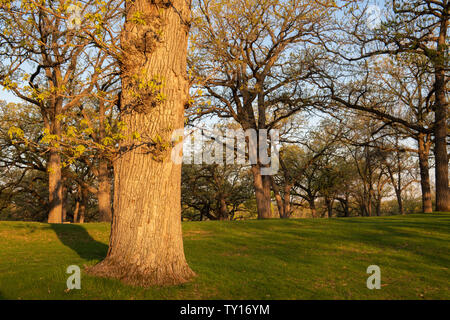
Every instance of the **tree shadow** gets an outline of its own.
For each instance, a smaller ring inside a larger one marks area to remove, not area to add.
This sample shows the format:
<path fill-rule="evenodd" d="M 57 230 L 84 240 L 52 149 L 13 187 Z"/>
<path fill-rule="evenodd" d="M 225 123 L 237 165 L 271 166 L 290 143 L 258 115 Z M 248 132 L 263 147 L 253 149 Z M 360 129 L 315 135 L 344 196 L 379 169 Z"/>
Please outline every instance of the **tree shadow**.
<path fill-rule="evenodd" d="M 83 226 L 74 224 L 65 224 L 67 225 L 59 224 L 50 224 L 51 228 L 56 234 L 59 239 L 63 244 L 71 249 L 77 253 L 79 257 L 85 260 L 96 260 L 103 259 L 106 255 L 109 246 L 92 238 L 91 236 Z"/>
<path fill-rule="evenodd" d="M 405 252 L 422 258 L 428 262 L 446 268 L 449 264 L 448 256 L 443 251 L 439 251 L 434 248 L 445 248 L 448 241 L 439 235 L 448 233 L 448 225 L 441 222 L 427 221 L 416 221 L 412 220 L 406 221 L 386 220 L 382 223 L 378 223 L 374 220 L 362 220 L 358 221 L 350 220 L 340 220 L 339 222 L 350 226 L 356 224 L 370 226 L 366 229 L 351 228 L 351 232 L 334 236 L 333 240 L 337 242 L 344 241 L 357 241 L 368 246 L 376 247 L 382 250 L 392 250 L 389 252 Z M 402 258 L 396 257 L 397 261 Z M 432 235 L 431 231 L 435 232 Z M 410 261 L 405 259 L 404 261 Z"/>

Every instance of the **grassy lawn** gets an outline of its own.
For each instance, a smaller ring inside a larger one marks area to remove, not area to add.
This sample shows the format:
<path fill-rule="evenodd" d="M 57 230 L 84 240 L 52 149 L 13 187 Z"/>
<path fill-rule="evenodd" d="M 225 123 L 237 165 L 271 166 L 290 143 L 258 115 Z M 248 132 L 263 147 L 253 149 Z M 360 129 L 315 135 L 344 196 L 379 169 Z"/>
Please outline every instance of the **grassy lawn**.
<path fill-rule="evenodd" d="M 185 249 L 188 262 L 198 276 L 191 282 L 182 286 L 144 289 L 127 286 L 116 280 L 95 278 L 82 274 L 82 289 L 65 292 L 67 279 L 66 268 L 70 265 L 93 265 L 106 255 L 110 227 L 106 224 L 68 225 L 51 225 L 36 223 L 12 222 L 0 222 L 0 299 L 450 299 L 450 212 L 440 214 L 368 218 L 249 221 L 233 222 L 183 223 Z M 366 286 L 366 270 L 369 265 L 377 265 L 381 267 L 382 290 L 368 290 Z"/>

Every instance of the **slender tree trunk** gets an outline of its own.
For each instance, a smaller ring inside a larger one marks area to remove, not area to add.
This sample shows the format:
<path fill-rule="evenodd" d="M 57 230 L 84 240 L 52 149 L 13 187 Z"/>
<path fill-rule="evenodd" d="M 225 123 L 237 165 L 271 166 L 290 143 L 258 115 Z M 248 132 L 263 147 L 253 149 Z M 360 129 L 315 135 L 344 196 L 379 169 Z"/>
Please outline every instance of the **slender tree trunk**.
<path fill-rule="evenodd" d="M 67 179 L 63 179 L 63 186 L 62 195 L 63 199 L 62 204 L 62 222 L 66 222 L 67 220 L 68 199 L 68 191 L 66 183 L 67 183 Z"/>
<path fill-rule="evenodd" d="M 107 160 L 103 159 L 100 159 L 98 170 L 98 180 L 99 182 L 97 194 L 99 211 L 100 220 L 103 222 L 112 222 L 111 195 L 111 184 L 110 180 Z"/>
<path fill-rule="evenodd" d="M 424 213 L 432 213 L 433 211 L 431 193 L 431 188 L 429 172 L 429 155 L 430 147 L 429 143 L 428 138 L 425 134 L 419 134 L 418 141 L 418 148 L 419 164 L 421 181 L 422 199 L 422 207 Z"/>
<path fill-rule="evenodd" d="M 401 175 L 400 167 L 399 166 L 397 182 L 395 179 L 394 174 L 390 168 L 389 166 L 387 167 L 390 179 L 395 192 L 398 204 L 399 210 L 400 215 L 405 215 L 405 211 L 404 211 L 402 198 Z"/>
<path fill-rule="evenodd" d="M 349 208 L 348 201 L 348 197 L 347 195 L 345 199 L 340 199 L 339 201 L 341 204 L 342 208 L 344 212 L 344 216 L 347 217 L 349 217 Z"/>
<path fill-rule="evenodd" d="M 74 211 L 73 216 L 73 223 L 79 223 L 79 216 L 80 202 L 78 198 L 76 198 L 76 202 Z"/>
<path fill-rule="evenodd" d="M 309 200 L 308 198 L 308 201 L 311 212 L 312 217 L 315 218 L 316 216 L 316 211 L 315 200 L 314 198 L 310 198 Z"/>
<path fill-rule="evenodd" d="M 48 167 L 49 183 L 49 208 L 48 223 L 62 223 L 62 219 L 63 211 L 62 213 L 63 203 L 62 182 L 61 163 L 61 159 L 60 154 L 53 147 L 50 151 L 49 159 L 47 169 Z"/>
<path fill-rule="evenodd" d="M 364 196 L 363 201 L 361 204 L 361 216 L 369 216 L 368 201 L 366 196 Z"/>
<path fill-rule="evenodd" d="M 275 198 L 277 205 L 279 216 L 282 219 L 287 219 L 290 217 L 291 211 L 291 202 L 290 195 L 293 185 L 290 183 L 285 182 L 284 189 L 284 193 L 283 197 L 281 196 L 279 188 L 272 176 L 271 178 L 271 182 L 272 190 L 274 193 Z"/>
<path fill-rule="evenodd" d="M 79 213 L 79 223 L 82 224 L 85 222 L 85 218 L 88 204 L 88 200 L 89 192 L 86 188 L 82 188 L 81 186 L 81 199 Z"/>
<path fill-rule="evenodd" d="M 283 205 L 284 205 L 283 212 L 283 216 L 282 218 L 286 219 L 290 218 L 291 212 L 291 199 L 290 195 L 292 187 L 292 184 L 289 184 L 287 182 L 284 188 Z"/>
<path fill-rule="evenodd" d="M 187 264 L 184 253 L 181 225 L 181 165 L 171 160 L 172 144 L 172 133 L 184 126 L 184 107 L 188 100 L 188 86 L 186 74 L 187 41 L 189 12 L 189 2 L 184 0 L 175 0 L 171 2 L 138 0 L 126 2 L 127 15 L 121 43 L 126 54 L 122 61 L 122 100 L 121 104 L 122 118 L 126 126 L 126 136 L 130 137 L 134 133 L 138 133 L 142 140 L 134 148 L 132 138 L 126 138 L 121 145 L 122 154 L 114 163 L 114 214 L 108 254 L 104 260 L 89 270 L 93 274 L 106 277 L 118 278 L 127 283 L 140 286 L 179 284 L 188 281 L 194 274 Z M 146 23 L 134 23 L 137 12 Z"/>
<path fill-rule="evenodd" d="M 327 209 L 327 212 L 328 218 L 331 218 L 333 213 L 333 202 L 330 198 L 326 197 L 325 196 L 325 201 Z"/>
<path fill-rule="evenodd" d="M 365 203 L 361 202 L 359 205 L 360 209 L 359 215 L 363 217 L 366 216 L 366 207 Z"/>
<path fill-rule="evenodd" d="M 109 161 L 102 153 L 99 158 L 98 171 L 98 178 L 99 184 L 97 193 L 99 212 L 100 220 L 104 222 L 112 222 L 111 193 L 111 181 L 109 173 L 108 166 Z M 104 102 L 100 100 L 99 107 L 99 137 L 101 142 L 106 137 L 105 124 L 105 109 Z"/>
<path fill-rule="evenodd" d="M 367 210 L 367 216 L 371 217 L 372 215 L 372 207 L 373 191 L 372 186 L 370 186 L 368 194 L 367 205 L 366 204 Z"/>
<path fill-rule="evenodd" d="M 203 221 L 204 217 L 208 218 L 210 215 L 210 208 L 209 204 L 204 206 L 203 206 L 201 210 L 200 211 L 200 221 Z"/>
<path fill-rule="evenodd" d="M 218 202 L 219 210 L 219 220 L 229 220 L 229 211 L 224 197 L 222 196 L 221 195 Z"/>
<path fill-rule="evenodd" d="M 447 39 L 448 15 L 441 20 L 440 33 L 438 39 L 438 57 L 434 59 L 435 75 L 435 121 L 434 125 L 435 145 L 435 159 L 436 165 L 435 169 L 436 183 L 436 211 L 450 212 L 450 196 L 448 172 L 449 168 L 448 162 L 447 143 L 447 136 L 448 132 L 447 123 L 447 112 L 448 106 L 446 96 L 446 61 Z"/>
<path fill-rule="evenodd" d="M 277 205 L 278 213 L 280 218 L 284 218 L 285 214 L 284 209 L 284 205 L 283 200 L 280 194 L 279 188 L 272 176 L 271 178 L 271 184 L 272 190 L 274 193 L 275 198 Z"/>
<path fill-rule="evenodd" d="M 401 190 L 399 190 L 396 188 L 395 187 L 395 191 L 399 208 L 399 212 L 401 215 L 405 215 L 404 206 L 403 208 L 403 203 L 402 199 Z"/>
<path fill-rule="evenodd" d="M 381 206 L 382 200 L 381 196 L 378 196 L 376 199 L 375 206 L 376 212 L 376 216 L 380 216 L 381 214 Z"/>
<path fill-rule="evenodd" d="M 255 191 L 255 195 L 258 214 L 258 219 L 267 219 L 272 217 L 271 206 L 271 176 L 261 176 L 261 170 L 259 165 L 253 165 L 251 170 L 253 175 L 253 180 Z"/>
<path fill-rule="evenodd" d="M 363 182 L 363 192 L 361 198 L 361 206 L 360 204 L 361 210 L 361 216 L 368 216 L 369 214 L 368 202 L 370 206 L 369 196 L 369 192 L 367 187 L 367 183 L 364 179 Z"/>

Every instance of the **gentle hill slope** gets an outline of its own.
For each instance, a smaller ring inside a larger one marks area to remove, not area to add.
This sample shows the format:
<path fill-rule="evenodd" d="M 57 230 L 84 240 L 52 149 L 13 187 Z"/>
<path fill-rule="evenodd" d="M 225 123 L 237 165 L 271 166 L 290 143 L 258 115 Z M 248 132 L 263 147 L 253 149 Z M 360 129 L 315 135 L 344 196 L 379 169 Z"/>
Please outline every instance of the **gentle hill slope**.
<path fill-rule="evenodd" d="M 82 289 L 66 292 L 66 268 L 70 265 L 93 265 L 106 255 L 109 233 L 109 224 L 63 225 L 18 222 L 0 222 L 0 299 L 350 299 L 450 299 L 450 212 L 441 214 L 386 217 L 319 220 L 281 220 L 226 222 L 183 223 L 185 250 L 189 264 L 198 275 L 194 281 L 183 286 L 145 289 L 129 287 L 115 280 L 92 278 L 83 273 L 81 283 Z M 371 265 L 377 265 L 381 267 L 382 290 L 368 290 L 366 286 L 366 268 Z"/>

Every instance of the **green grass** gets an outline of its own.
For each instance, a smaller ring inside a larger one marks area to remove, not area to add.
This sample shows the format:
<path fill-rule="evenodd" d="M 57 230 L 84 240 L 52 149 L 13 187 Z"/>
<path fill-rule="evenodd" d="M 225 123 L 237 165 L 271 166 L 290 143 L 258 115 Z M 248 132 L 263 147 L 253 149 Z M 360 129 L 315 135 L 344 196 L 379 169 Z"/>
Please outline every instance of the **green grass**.
<path fill-rule="evenodd" d="M 158 287 L 146 289 L 127 286 L 116 280 L 96 278 L 82 273 L 82 289 L 65 292 L 67 275 L 65 271 L 69 265 L 93 265 L 106 255 L 110 227 L 106 224 L 68 225 L 51 225 L 36 223 L 12 222 L 0 222 L 0 299 L 351 299 L 450 299 L 449 276 L 450 213 L 437 214 L 368 218 L 287 220 L 183 223 L 185 249 L 188 262 L 198 276 L 190 283 L 173 287 Z M 381 267 L 382 290 L 368 290 L 366 286 L 366 270 L 369 265 L 377 265 Z"/>

